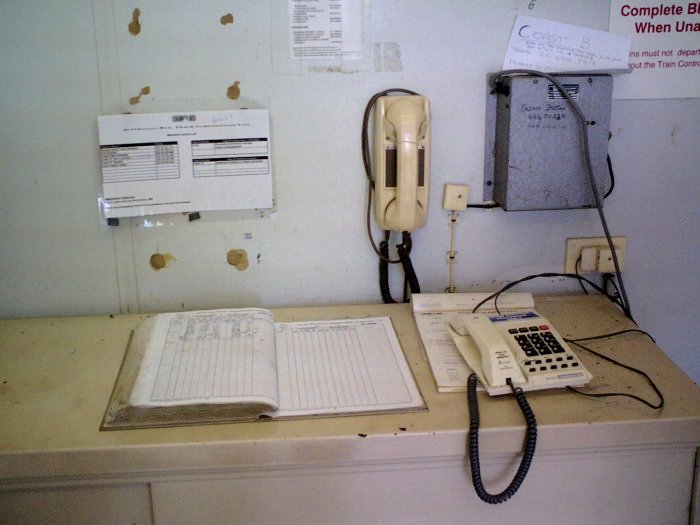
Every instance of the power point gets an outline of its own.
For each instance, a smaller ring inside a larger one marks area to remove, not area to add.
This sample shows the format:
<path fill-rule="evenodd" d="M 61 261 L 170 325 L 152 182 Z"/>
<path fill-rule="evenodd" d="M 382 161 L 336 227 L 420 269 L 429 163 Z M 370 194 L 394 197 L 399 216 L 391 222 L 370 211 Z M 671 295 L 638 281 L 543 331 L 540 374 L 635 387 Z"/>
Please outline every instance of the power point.
<path fill-rule="evenodd" d="M 601 273 L 615 273 L 615 268 L 612 253 L 609 247 L 605 247 L 600 249 L 598 258 L 597 271 Z M 618 251 L 616 247 L 616 252 Z"/>
<path fill-rule="evenodd" d="M 581 249 L 579 259 L 579 268 L 580 272 L 593 272 L 597 271 L 599 254 L 599 247 L 588 246 Z"/>
<path fill-rule="evenodd" d="M 611 250 L 605 237 L 590 237 L 588 238 L 571 238 L 566 240 L 564 273 L 609 273 L 615 271 Z M 627 247 L 627 238 L 623 236 L 613 236 L 613 242 L 621 270 L 623 266 Z"/>
<path fill-rule="evenodd" d="M 444 210 L 457 211 L 465 210 L 467 207 L 467 202 L 469 190 L 469 186 L 465 185 L 449 184 L 450 183 L 444 185 L 443 206 Z"/>

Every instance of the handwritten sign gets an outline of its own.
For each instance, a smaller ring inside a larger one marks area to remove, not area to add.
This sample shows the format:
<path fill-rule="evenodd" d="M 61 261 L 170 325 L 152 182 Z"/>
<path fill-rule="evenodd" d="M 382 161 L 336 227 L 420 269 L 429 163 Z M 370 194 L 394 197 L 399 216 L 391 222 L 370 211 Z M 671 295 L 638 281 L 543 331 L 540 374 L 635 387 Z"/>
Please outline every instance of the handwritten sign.
<path fill-rule="evenodd" d="M 503 65 L 503 69 L 533 69 L 546 72 L 603 71 L 627 71 L 630 45 L 630 38 L 592 29 L 526 16 L 518 16 L 513 27 Z"/>

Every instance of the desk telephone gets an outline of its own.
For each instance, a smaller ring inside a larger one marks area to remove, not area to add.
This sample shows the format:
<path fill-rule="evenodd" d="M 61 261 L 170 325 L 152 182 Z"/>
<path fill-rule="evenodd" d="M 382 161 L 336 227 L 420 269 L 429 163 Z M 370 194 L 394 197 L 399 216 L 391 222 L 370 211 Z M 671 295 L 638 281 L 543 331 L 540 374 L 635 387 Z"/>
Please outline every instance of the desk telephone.
<path fill-rule="evenodd" d="M 449 330 L 460 352 L 474 373 L 469 376 L 467 389 L 470 417 L 468 444 L 470 469 L 475 490 L 480 499 L 490 504 L 503 503 L 516 493 L 526 476 L 535 452 L 537 437 L 537 420 L 524 395 L 523 391 L 584 385 L 593 378 L 562 338 L 545 318 L 533 311 L 505 314 L 479 314 L 475 313 L 457 316 L 449 322 Z M 482 482 L 479 455 L 479 410 L 476 392 L 477 377 L 490 395 L 513 393 L 526 422 L 526 432 L 520 465 L 510 484 L 501 493 L 493 494 L 488 492 Z"/>
<path fill-rule="evenodd" d="M 581 386 L 589 382 L 592 376 L 547 319 L 532 311 L 505 314 L 468 314 L 455 317 L 450 323 L 451 333 L 460 352 L 470 367 L 476 374 L 489 395 L 498 395 L 512 392 L 506 381 L 509 377 L 514 385 L 525 391 L 572 386 Z"/>

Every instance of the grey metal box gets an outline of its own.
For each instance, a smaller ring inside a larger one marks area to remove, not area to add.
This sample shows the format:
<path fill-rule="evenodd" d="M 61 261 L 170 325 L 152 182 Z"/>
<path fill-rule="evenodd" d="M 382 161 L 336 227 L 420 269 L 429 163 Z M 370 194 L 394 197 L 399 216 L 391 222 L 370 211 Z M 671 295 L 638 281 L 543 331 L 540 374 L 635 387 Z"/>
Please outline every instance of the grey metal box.
<path fill-rule="evenodd" d="M 507 210 L 534 210 L 588 208 L 596 206 L 586 168 L 579 121 L 569 103 L 549 80 L 535 76 L 504 76 L 497 89 L 493 179 L 493 200 Z M 592 165 L 598 193 L 602 198 L 609 179 L 606 162 L 608 146 L 612 92 L 612 77 L 608 75 L 556 75 L 557 79 L 576 101 L 588 122 L 588 132 Z"/>

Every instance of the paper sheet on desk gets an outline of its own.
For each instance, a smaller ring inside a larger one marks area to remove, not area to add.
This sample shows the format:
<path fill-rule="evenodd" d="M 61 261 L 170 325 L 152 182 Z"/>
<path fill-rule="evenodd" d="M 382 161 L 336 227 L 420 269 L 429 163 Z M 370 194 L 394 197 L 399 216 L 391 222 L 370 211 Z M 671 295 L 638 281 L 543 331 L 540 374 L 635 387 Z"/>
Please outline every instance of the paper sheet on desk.
<path fill-rule="evenodd" d="M 631 38 L 624 36 L 578 26 L 525 16 L 518 16 L 513 27 L 503 65 L 503 69 L 532 69 L 545 72 L 561 72 L 584 71 L 629 72 L 629 55 Z"/>
<path fill-rule="evenodd" d="M 469 313 L 482 301 L 489 297 L 490 293 L 457 293 L 453 294 L 413 294 L 412 299 L 412 307 L 417 328 L 434 376 L 438 392 L 451 392 L 466 391 L 467 378 L 472 371 L 462 357 L 447 328 L 452 316 Z M 510 312 L 534 308 L 534 299 L 531 293 L 506 293 L 499 296 L 497 305 L 500 312 Z M 479 308 L 479 312 L 496 312 L 496 303 L 492 300 Z"/>

